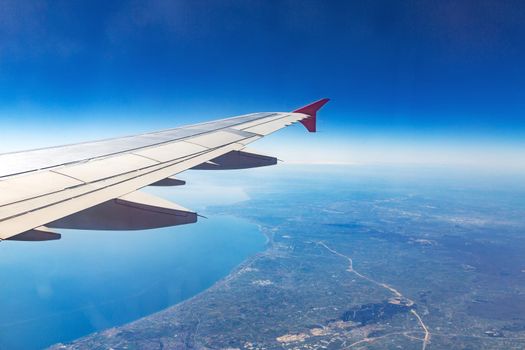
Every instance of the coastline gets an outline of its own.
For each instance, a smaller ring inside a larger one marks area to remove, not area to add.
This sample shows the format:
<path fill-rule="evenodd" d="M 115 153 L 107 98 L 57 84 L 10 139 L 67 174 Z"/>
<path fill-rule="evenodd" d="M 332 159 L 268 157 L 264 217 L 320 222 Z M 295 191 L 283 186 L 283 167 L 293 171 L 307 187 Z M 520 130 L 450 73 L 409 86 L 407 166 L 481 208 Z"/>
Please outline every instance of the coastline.
<path fill-rule="evenodd" d="M 257 226 L 257 230 L 265 237 L 264 250 L 256 253 L 246 258 L 236 266 L 226 275 L 212 284 L 211 286 L 190 297 L 156 312 L 144 316 L 130 322 L 87 334 L 70 342 L 61 342 L 53 344 L 45 348 L 49 350 L 66 349 L 71 345 L 88 339 L 95 336 L 110 336 L 116 333 L 123 328 L 132 327 L 153 318 L 161 317 L 167 313 L 172 313 L 176 314 L 178 309 L 183 308 L 189 304 L 203 297 L 209 293 L 213 293 L 222 288 L 229 288 L 228 284 L 234 281 L 249 269 L 251 265 L 260 259 L 266 257 L 273 249 L 273 236 L 274 232 L 268 232 L 272 230 L 266 227 L 252 219 L 230 215 L 238 219 L 244 220 Z"/>

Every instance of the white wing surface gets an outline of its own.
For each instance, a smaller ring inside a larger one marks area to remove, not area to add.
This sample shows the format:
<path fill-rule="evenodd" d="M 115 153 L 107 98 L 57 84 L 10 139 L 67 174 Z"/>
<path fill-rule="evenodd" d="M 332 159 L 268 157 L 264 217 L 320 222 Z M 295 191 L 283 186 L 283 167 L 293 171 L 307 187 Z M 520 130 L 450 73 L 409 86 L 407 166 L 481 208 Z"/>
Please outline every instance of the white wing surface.
<path fill-rule="evenodd" d="M 192 168 L 212 170 L 248 168 L 276 164 L 275 158 L 250 152 L 245 149 L 246 145 L 280 129 L 299 121 L 311 132 L 316 131 L 316 113 L 329 99 L 323 99 L 292 112 L 257 113 L 162 131 L 127 137 L 5 154 L 0 154 L 0 239 L 39 241 L 60 238 L 59 234 L 52 232 L 52 228 L 112 230 L 127 230 L 163 227 L 196 222 L 197 214 L 176 204 L 137 191 L 146 186 L 169 186 L 184 185 L 183 181 L 176 179 L 175 175 Z"/>

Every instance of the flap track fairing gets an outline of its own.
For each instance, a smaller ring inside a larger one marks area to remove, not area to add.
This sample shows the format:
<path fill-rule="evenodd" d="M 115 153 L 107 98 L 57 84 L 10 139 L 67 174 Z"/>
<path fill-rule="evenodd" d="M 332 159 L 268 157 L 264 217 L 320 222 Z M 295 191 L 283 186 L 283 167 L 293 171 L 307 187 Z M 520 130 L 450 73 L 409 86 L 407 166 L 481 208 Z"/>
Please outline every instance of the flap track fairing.
<path fill-rule="evenodd" d="M 151 184 L 150 186 L 160 186 L 164 187 L 173 186 L 178 186 L 185 185 L 186 183 L 186 181 L 174 178 L 175 177 L 169 177 L 167 178 L 166 178 Z"/>
<path fill-rule="evenodd" d="M 232 151 L 225 154 L 211 160 L 211 161 L 200 164 L 192 168 L 195 170 L 222 170 L 243 169 L 275 165 L 277 162 L 277 158 L 252 152 L 242 151 Z"/>
<path fill-rule="evenodd" d="M 23 241 L 40 241 L 57 240 L 61 238 L 61 235 L 50 230 L 46 227 L 43 226 L 27 231 L 11 237 L 6 240 Z"/>
<path fill-rule="evenodd" d="M 145 193 L 136 191 L 126 195 L 103 203 L 55 221 L 47 225 L 50 227 L 71 229 L 94 230 L 141 230 L 173 226 L 197 222 L 197 214 L 181 206 L 161 198 Z"/>

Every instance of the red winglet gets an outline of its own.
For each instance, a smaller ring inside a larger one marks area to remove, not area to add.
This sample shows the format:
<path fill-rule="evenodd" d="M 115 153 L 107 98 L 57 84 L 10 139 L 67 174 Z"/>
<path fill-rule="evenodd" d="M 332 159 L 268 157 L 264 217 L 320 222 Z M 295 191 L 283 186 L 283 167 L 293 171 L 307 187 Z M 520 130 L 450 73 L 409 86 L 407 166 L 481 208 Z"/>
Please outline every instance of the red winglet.
<path fill-rule="evenodd" d="M 309 132 L 316 132 L 316 112 L 329 101 L 328 97 L 323 99 L 319 100 L 303 107 L 293 111 L 295 113 L 301 113 L 309 115 L 309 117 L 300 121 L 306 128 Z"/>

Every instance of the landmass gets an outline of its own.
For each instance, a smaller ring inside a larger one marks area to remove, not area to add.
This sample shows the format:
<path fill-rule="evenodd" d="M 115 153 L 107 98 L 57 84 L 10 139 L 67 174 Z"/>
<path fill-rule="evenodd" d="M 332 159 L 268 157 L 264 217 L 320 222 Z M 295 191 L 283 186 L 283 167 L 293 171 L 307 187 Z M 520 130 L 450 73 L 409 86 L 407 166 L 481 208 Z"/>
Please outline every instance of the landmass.
<path fill-rule="evenodd" d="M 479 191 L 448 184 L 387 184 L 350 180 L 340 173 L 325 178 L 290 175 L 285 180 L 267 179 L 265 184 L 252 188 L 252 199 L 235 205 L 211 208 L 210 212 L 240 215 L 258 224 L 268 239 L 267 249 L 249 259 L 212 287 L 192 298 L 165 310 L 132 323 L 90 335 L 68 344 L 56 344 L 52 349 L 363 349 L 525 349 L 525 232 L 523 192 Z"/>

